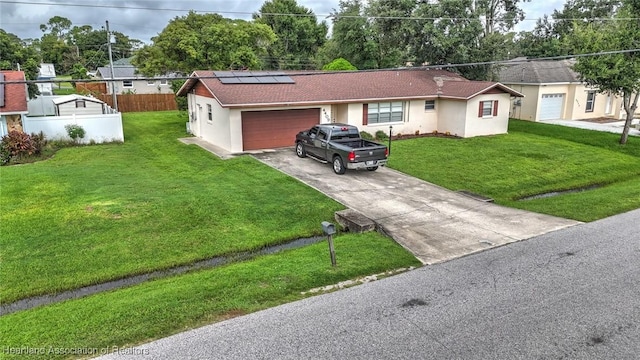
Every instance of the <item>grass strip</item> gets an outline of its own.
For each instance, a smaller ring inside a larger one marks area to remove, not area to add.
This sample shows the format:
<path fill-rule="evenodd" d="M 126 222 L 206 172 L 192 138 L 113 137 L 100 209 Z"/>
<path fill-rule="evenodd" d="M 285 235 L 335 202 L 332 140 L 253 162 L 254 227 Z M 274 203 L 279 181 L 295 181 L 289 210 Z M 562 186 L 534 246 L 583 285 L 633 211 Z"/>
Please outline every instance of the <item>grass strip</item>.
<path fill-rule="evenodd" d="M 624 146 L 617 144 L 619 135 L 573 128 L 518 121 L 512 121 L 509 134 L 461 139 L 429 137 L 397 141 L 393 142 L 389 166 L 408 174 L 453 190 L 466 190 L 495 199 L 498 204 L 584 221 L 591 221 L 640 207 L 640 139 L 634 137 Z M 600 188 L 583 192 L 527 201 L 518 201 L 523 197 L 550 192 L 589 187 L 597 184 Z"/>
<path fill-rule="evenodd" d="M 216 256 L 256 249 L 290 240 L 321 235 L 320 223 L 333 217 L 343 206 L 304 184 L 247 156 L 224 161 L 196 146 L 182 144 L 176 139 L 185 136 L 184 117 L 177 112 L 124 113 L 125 143 L 62 149 L 51 159 L 36 163 L 1 168 L 0 222 L 3 226 L 0 241 L 0 302 L 7 303 L 28 297 L 53 293 L 181 265 Z"/>
<path fill-rule="evenodd" d="M 302 291 L 358 277 L 404 267 L 421 265 L 414 257 L 393 241 L 377 233 L 347 234 L 334 238 L 338 267 L 331 268 L 327 243 L 321 243 L 272 255 L 268 255 L 249 261 L 150 282 L 120 290 L 21 312 L 0 317 L 0 330 L 3 334 L 0 357 L 4 359 L 18 358 L 23 359 L 31 356 L 15 356 L 3 351 L 9 348 L 56 349 L 100 349 L 135 345 L 189 329 L 303 298 Z M 46 356 L 51 359 L 74 357 L 51 353 Z"/>

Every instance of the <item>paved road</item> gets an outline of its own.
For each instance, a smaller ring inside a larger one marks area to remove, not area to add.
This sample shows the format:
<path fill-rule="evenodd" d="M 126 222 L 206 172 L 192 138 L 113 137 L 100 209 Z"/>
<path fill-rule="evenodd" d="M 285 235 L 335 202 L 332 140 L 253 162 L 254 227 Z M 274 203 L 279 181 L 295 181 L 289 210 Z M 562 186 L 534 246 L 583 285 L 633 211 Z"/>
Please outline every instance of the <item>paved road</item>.
<path fill-rule="evenodd" d="M 383 359 L 638 359 L 640 347 L 640 209 L 628 213 L 591 223 L 579 225 L 456 260 L 425 267 L 400 275 L 348 289 L 303 300 L 183 333 L 141 346 L 147 353 L 146 359 Z M 134 356 L 123 356 L 119 359 L 134 359 Z"/>
<path fill-rule="evenodd" d="M 432 264 L 453 259 L 490 248 L 529 238 L 562 228 L 579 224 L 574 221 L 502 206 L 477 200 L 388 168 L 382 168 L 375 172 L 361 171 L 349 171 L 344 175 L 334 175 L 330 165 L 322 164 L 309 158 L 301 159 L 294 154 L 293 149 L 281 149 L 276 151 L 253 155 L 258 159 L 269 165 L 286 173 L 373 220 L 388 234 L 426 264 Z"/>

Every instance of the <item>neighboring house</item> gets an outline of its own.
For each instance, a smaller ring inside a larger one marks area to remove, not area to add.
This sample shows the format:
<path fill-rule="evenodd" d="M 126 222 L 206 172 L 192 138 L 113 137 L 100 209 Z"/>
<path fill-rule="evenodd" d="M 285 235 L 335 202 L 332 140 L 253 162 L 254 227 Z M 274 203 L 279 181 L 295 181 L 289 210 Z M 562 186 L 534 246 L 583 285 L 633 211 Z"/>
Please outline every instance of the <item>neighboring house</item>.
<path fill-rule="evenodd" d="M 107 93 L 112 94 L 115 87 L 115 94 L 124 94 L 128 93 L 143 94 L 156 94 L 160 93 L 165 94 L 173 93 L 167 78 L 176 76 L 173 74 L 146 79 L 148 78 L 138 73 L 137 68 L 131 64 L 126 58 L 114 63 L 113 70 L 113 78 L 110 67 L 99 67 L 96 72 L 96 77 L 107 81 Z M 110 79 L 116 80 L 111 83 Z"/>
<path fill-rule="evenodd" d="M 36 133 L 43 132 L 48 139 L 69 139 L 65 126 L 71 124 L 80 125 L 85 131 L 85 137 L 79 141 L 85 143 L 98 143 L 115 141 L 124 142 L 124 136 L 122 122 L 122 115 L 111 108 L 101 100 L 91 97 L 72 94 L 71 95 L 52 97 L 40 97 L 34 100 L 41 102 L 47 102 L 53 105 L 53 109 L 46 108 L 46 112 L 38 111 L 46 107 L 39 103 L 31 107 L 36 110 L 24 118 L 24 130 L 28 133 Z M 48 114 L 54 112 L 53 116 Z"/>
<path fill-rule="evenodd" d="M 610 117 L 618 119 L 622 116 L 621 111 L 621 99 L 617 96 L 598 93 L 596 88 L 589 87 L 580 81 L 578 74 L 572 70 L 573 60 L 564 60 L 560 61 L 532 61 L 506 65 L 499 72 L 499 82 L 525 95 L 525 99 L 514 99 L 511 106 L 510 115 L 514 118 L 533 121 L 556 120 L 574 120 L 605 117 Z"/>
<path fill-rule="evenodd" d="M 56 116 L 77 115 L 92 115 L 112 113 L 111 108 L 109 108 L 105 102 L 93 97 L 83 96 L 75 94 L 58 97 L 52 100 L 54 104 Z"/>
<path fill-rule="evenodd" d="M 470 81 L 448 71 L 438 70 L 397 69 L 391 70 L 321 73 L 245 72 L 195 71 L 178 92 L 178 96 L 187 96 L 190 116 L 189 128 L 193 134 L 225 150 L 236 153 L 251 150 L 292 146 L 297 132 L 319 123 L 339 122 L 358 126 L 360 130 L 375 134 L 378 130 L 388 134 L 391 126 L 394 135 L 439 132 L 465 137 L 507 133 L 509 110 L 511 97 L 522 97 L 520 93 L 499 83 Z"/>
<path fill-rule="evenodd" d="M 47 63 L 40 64 L 37 80 L 53 80 L 56 76 L 55 68 L 53 64 Z M 41 95 L 53 95 L 54 86 L 53 82 L 47 82 L 43 83 L 39 82 L 36 84 Z"/>
<path fill-rule="evenodd" d="M 68 124 L 78 124 L 87 131 L 82 143 L 97 142 L 124 141 L 122 122 L 121 114 L 114 111 L 102 102 L 94 98 L 76 95 L 72 95 L 57 97 L 53 100 L 57 116 L 28 116 L 28 94 L 24 71 L 0 71 L 0 136 L 3 136 L 14 130 L 30 134 L 42 132 L 50 139 L 61 138 L 68 138 L 65 127 Z M 39 99 L 51 102 L 52 97 L 46 96 Z"/>
<path fill-rule="evenodd" d="M 0 136 L 3 136 L 14 130 L 23 132 L 23 119 L 28 112 L 27 102 L 28 96 L 27 87 L 25 83 L 25 74 L 21 71 L 0 71 Z M 4 82 L 10 82 L 12 81 L 21 81 L 23 82 L 13 84 Z"/>

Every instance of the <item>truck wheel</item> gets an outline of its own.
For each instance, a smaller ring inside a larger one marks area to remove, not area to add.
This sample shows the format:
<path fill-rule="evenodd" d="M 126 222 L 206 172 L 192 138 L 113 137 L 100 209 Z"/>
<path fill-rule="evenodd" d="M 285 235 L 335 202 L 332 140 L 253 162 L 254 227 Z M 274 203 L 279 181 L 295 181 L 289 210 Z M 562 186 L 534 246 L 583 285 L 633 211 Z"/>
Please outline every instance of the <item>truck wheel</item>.
<path fill-rule="evenodd" d="M 367 167 L 366 169 L 369 171 L 376 171 L 378 168 L 378 166 L 374 166 L 372 167 Z"/>
<path fill-rule="evenodd" d="M 344 174 L 346 171 L 342 158 L 339 156 L 334 156 L 333 161 L 333 169 L 336 174 Z"/>
<path fill-rule="evenodd" d="M 306 151 L 303 144 L 300 142 L 299 141 L 296 145 L 296 149 L 295 149 L 297 156 L 301 158 L 305 158 L 307 155 L 306 156 Z"/>

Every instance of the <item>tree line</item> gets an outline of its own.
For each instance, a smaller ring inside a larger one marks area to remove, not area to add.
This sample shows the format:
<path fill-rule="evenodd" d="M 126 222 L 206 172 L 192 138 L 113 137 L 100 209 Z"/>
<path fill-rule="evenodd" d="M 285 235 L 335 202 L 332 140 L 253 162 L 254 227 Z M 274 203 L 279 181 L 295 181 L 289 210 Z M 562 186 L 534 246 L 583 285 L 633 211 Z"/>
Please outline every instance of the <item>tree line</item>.
<path fill-rule="evenodd" d="M 514 32 L 515 26 L 526 18 L 520 5 L 531 0 L 341 0 L 327 19 L 319 21 L 313 11 L 292 0 L 267 0 L 250 20 L 229 19 L 217 14 L 201 14 L 193 12 L 171 19 L 164 29 L 147 44 L 118 32 L 113 32 L 115 57 L 122 58 L 132 56 L 132 62 L 142 74 L 149 76 L 176 73 L 186 75 L 195 70 L 251 69 L 255 70 L 376 69 L 428 64 L 442 66 L 473 80 L 495 80 L 498 69 L 493 63 L 518 57 L 550 57 L 593 52 L 640 49 L 640 0 L 568 0 L 562 8 L 537 20 L 535 27 L 532 31 Z M 60 74 L 71 74 L 75 79 L 86 77 L 86 70 L 108 65 L 106 30 L 83 26 L 73 26 L 70 20 L 56 15 L 40 27 L 44 35 L 39 39 L 21 39 L 0 29 L 0 68 L 9 69 L 21 64 L 29 79 L 35 79 L 39 62 L 53 63 Z M 605 56 L 578 58 L 575 68 L 586 82 L 624 97 L 627 111 L 635 110 L 640 83 L 640 55 L 637 51 Z M 476 64 L 461 67 L 450 64 Z"/>
<path fill-rule="evenodd" d="M 188 73 L 196 69 L 236 69 L 289 70 L 320 69 L 335 59 L 344 58 L 357 69 L 372 69 L 424 64 L 437 65 L 492 62 L 521 56 L 542 57 L 565 55 L 579 52 L 583 46 L 567 39 L 575 34 L 574 29 L 595 25 L 610 26 L 624 3 L 632 3 L 638 0 L 568 0 L 563 8 L 539 19 L 533 31 L 513 32 L 514 28 L 525 16 L 520 4 L 531 0 L 442 0 L 436 1 L 414 0 L 340 0 L 338 9 L 333 9 L 328 19 L 319 21 L 313 11 L 292 0 L 269 0 L 264 3 L 250 21 L 226 18 L 218 14 L 200 14 L 193 12 L 170 20 L 165 28 L 147 44 L 116 31 L 112 32 L 114 58 L 133 57 L 134 64 L 145 74 L 156 75 L 169 72 Z M 88 25 L 76 26 L 67 18 L 54 16 L 45 24 L 41 24 L 42 37 L 38 39 L 21 39 L 0 29 L 1 68 L 14 68 L 18 64 L 28 71 L 40 62 L 53 63 L 60 74 L 73 74 L 82 68 L 92 70 L 108 64 L 106 28 L 95 29 Z M 495 69 L 487 64 L 454 69 L 469 79 L 490 80 L 495 79 Z M 327 21 L 332 23 L 331 35 Z"/>

